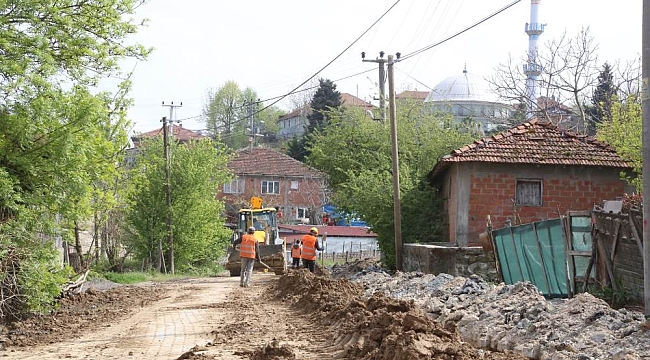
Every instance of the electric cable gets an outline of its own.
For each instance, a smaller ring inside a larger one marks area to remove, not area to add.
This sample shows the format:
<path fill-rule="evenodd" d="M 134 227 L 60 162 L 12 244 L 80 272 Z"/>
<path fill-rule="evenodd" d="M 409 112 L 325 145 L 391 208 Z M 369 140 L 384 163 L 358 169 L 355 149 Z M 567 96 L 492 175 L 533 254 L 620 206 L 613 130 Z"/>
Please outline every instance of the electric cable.
<path fill-rule="evenodd" d="M 520 2 L 522 0 L 516 0 L 511 3 L 503 7 L 495 12 L 467 27 L 440 41 L 420 49 L 408 54 L 402 56 L 399 61 L 402 61 L 411 58 L 446 42 L 466 32 L 488 20 Z"/>

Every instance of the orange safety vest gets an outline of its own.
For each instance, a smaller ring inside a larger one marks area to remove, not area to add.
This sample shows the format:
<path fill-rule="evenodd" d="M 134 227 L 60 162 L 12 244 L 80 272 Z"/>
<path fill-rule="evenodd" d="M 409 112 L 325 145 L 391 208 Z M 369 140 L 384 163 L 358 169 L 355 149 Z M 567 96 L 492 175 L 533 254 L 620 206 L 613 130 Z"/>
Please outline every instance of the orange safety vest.
<path fill-rule="evenodd" d="M 317 256 L 316 255 L 316 246 L 317 240 L 315 236 L 309 235 L 304 235 L 302 238 L 302 251 L 301 258 L 307 260 L 316 260 Z"/>
<path fill-rule="evenodd" d="M 300 246 L 292 246 L 291 251 L 291 257 L 294 258 L 300 258 L 301 256 L 301 250 Z"/>
<path fill-rule="evenodd" d="M 257 242 L 256 238 L 252 235 L 248 234 L 242 235 L 242 240 L 240 246 L 240 257 L 245 258 L 256 259 L 255 246 Z"/>

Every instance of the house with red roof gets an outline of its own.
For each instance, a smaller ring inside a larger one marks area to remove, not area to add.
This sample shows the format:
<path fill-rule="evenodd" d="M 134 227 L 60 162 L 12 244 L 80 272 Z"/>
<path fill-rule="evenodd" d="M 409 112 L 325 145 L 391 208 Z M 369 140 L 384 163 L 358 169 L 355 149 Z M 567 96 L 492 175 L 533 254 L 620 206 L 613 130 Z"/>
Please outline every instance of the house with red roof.
<path fill-rule="evenodd" d="M 591 138 L 566 131 L 551 123 L 534 119 L 506 131 L 462 147 L 443 157 L 433 168 L 428 175 L 433 184 L 437 186 L 443 198 L 448 221 L 448 231 L 449 241 L 460 246 L 478 245 L 480 233 L 485 231 L 488 215 L 495 228 L 526 223 L 558 217 L 570 210 L 592 210 L 595 204 L 600 204 L 603 200 L 616 198 L 631 190 L 621 178 L 621 172 L 631 172 L 631 165 L 617 155 L 615 149 Z"/>
<path fill-rule="evenodd" d="M 309 123 L 308 116 L 313 112 L 309 104 L 294 110 L 278 119 L 278 131 L 276 134 L 277 139 L 289 139 L 303 135 Z M 349 107 L 355 107 L 371 111 L 377 109 L 374 105 L 348 93 L 341 93 L 340 96 L 342 106 Z"/>
<path fill-rule="evenodd" d="M 322 207 L 326 200 L 327 188 L 324 174 L 287 155 L 272 149 L 260 147 L 239 149 L 233 158 L 227 165 L 236 177 L 233 181 L 224 185 L 218 197 L 224 200 L 229 214 L 236 213 L 241 208 L 250 207 L 250 200 L 253 196 L 262 198 L 263 207 L 275 207 L 282 216 L 280 222 L 290 223 L 309 222 L 310 218 L 315 219 L 319 217 Z"/>
<path fill-rule="evenodd" d="M 397 101 L 408 101 L 408 100 L 420 102 L 424 102 L 424 101 L 427 97 L 429 95 L 429 91 L 407 90 L 405 90 L 400 93 L 396 94 L 395 97 Z"/>
<path fill-rule="evenodd" d="M 171 132 L 169 133 L 169 137 L 180 143 L 187 143 L 191 141 L 201 140 L 207 137 L 191 130 L 182 127 L 182 125 L 177 125 L 175 126 L 170 126 Z M 158 136 L 162 136 L 163 134 L 162 127 L 154 130 L 132 136 L 131 138 L 134 144 L 134 148 L 138 148 L 140 146 L 142 139 L 150 138 L 154 138 Z"/>

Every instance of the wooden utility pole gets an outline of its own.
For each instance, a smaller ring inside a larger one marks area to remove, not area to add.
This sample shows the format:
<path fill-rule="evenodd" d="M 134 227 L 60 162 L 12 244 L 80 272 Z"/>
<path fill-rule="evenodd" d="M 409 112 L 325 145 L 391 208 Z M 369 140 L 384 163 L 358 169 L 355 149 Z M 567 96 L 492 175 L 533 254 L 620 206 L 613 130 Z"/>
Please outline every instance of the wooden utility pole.
<path fill-rule="evenodd" d="M 168 243 L 170 247 L 169 252 L 169 268 L 171 273 L 174 274 L 174 265 L 173 242 L 173 217 L 171 195 L 171 188 L 170 184 L 171 180 L 170 171 L 170 162 L 169 149 L 170 145 L 169 140 L 169 134 L 167 120 L 164 116 L 162 120 L 163 124 L 163 139 L 164 151 L 165 173 L 165 180 L 164 184 L 165 189 L 166 205 L 168 215 L 167 218 L 167 227 Z M 159 243 L 160 256 L 162 259 L 162 242 Z"/>
<path fill-rule="evenodd" d="M 646 318 L 650 318 L 650 228 L 647 223 L 650 218 L 650 0 L 644 0 L 642 14 L 642 121 L 642 173 L 643 179 L 642 190 L 644 199 L 643 204 L 643 248 L 644 270 L 644 294 L 645 312 Z"/>
<path fill-rule="evenodd" d="M 397 136 L 396 113 L 394 77 L 394 64 L 393 55 L 388 55 L 387 70 L 388 70 L 389 104 L 390 120 L 392 147 L 392 161 L 393 183 L 394 215 L 395 248 L 396 270 L 403 271 L 402 250 L 401 215 L 401 201 L 399 175 L 398 143 Z M 399 52 L 396 57 L 399 59 Z"/>

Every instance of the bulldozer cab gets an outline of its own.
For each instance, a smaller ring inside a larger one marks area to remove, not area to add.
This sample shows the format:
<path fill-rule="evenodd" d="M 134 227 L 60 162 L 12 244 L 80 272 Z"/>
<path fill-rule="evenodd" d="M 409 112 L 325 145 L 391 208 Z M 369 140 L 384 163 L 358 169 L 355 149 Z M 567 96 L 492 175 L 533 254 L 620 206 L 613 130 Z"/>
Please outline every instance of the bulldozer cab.
<path fill-rule="evenodd" d="M 238 222 L 237 231 L 240 236 L 246 232 L 249 227 L 253 226 L 256 229 L 254 235 L 260 243 L 270 245 L 275 244 L 279 240 L 279 236 L 277 224 L 277 212 L 275 208 L 261 208 L 261 200 L 256 201 L 254 197 L 251 201 L 252 206 L 251 209 L 240 209 L 238 213 Z"/>

